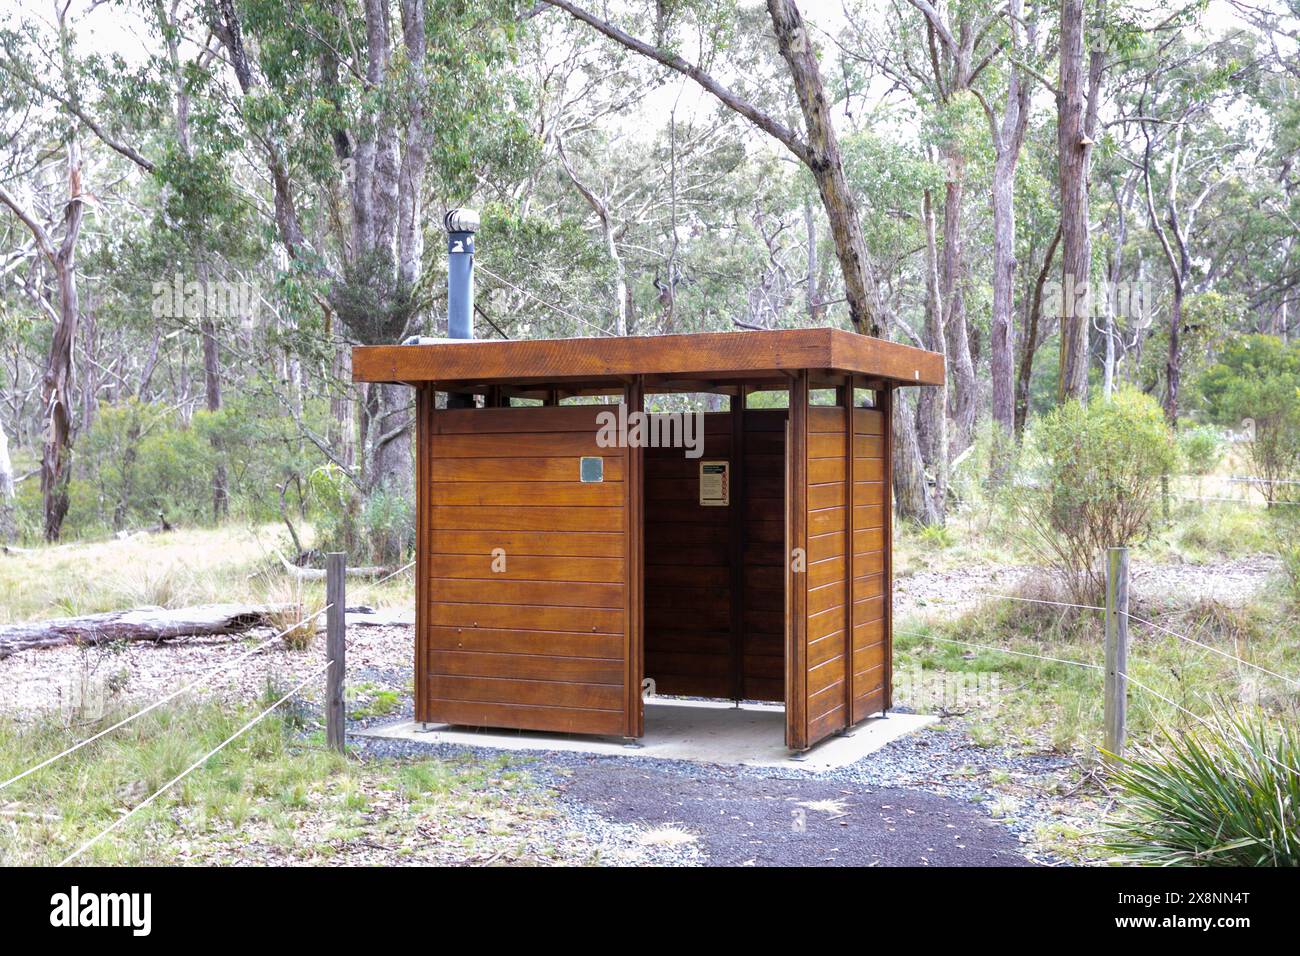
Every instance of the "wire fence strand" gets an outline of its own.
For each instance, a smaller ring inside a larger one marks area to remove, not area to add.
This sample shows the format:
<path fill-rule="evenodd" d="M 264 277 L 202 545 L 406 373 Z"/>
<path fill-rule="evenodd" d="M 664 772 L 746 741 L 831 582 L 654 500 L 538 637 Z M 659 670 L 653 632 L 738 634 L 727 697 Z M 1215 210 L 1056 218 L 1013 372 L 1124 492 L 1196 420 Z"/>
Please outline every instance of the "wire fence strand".
<path fill-rule="evenodd" d="M 1220 656 L 1261 672 L 1295 686 L 1300 686 L 1300 681 L 1271 670 L 1178 632 L 1168 627 L 1127 612 L 1128 619 L 1139 624 L 1152 628 L 1209 651 Z"/>
<path fill-rule="evenodd" d="M 65 866 L 124 824 L 136 814 L 178 783 L 282 705 L 332 665 L 332 661 L 317 668 L 282 697 L 246 723 L 223 741 L 134 807 L 62 860 L 58 866 Z"/>
<path fill-rule="evenodd" d="M 204 675 L 186 684 L 112 725 L 48 758 L 20 773 L 0 783 L 0 791 L 17 782 L 121 728 L 183 694 L 240 665 L 268 646 L 304 624 L 326 613 L 333 605 L 328 605 L 319 611 L 304 618 L 262 641 L 232 661 L 215 665 Z"/>
<path fill-rule="evenodd" d="M 1200 723 L 1215 733 L 1221 732 L 1221 728 L 1168 697 L 1135 679 L 1126 671 L 1122 676 L 1125 681 L 1150 694 Z M 1261 751 L 1262 755 L 1272 763 L 1281 769 L 1300 776 L 1300 770 L 1276 759 L 1265 751 Z"/>
<path fill-rule="evenodd" d="M 1057 606 L 1067 608 L 1084 609 L 1100 611 L 1106 611 L 1105 607 L 1090 605 L 1031 598 L 988 592 L 983 592 L 986 597 L 997 598 L 1018 602 Z"/>
<path fill-rule="evenodd" d="M 1095 670 L 1104 670 L 1101 665 L 1069 659 L 1034 654 L 1002 648 L 996 646 L 942 637 L 911 631 L 895 630 L 894 633 L 931 640 L 977 648 L 1011 655 L 1051 662 L 1073 665 Z"/>

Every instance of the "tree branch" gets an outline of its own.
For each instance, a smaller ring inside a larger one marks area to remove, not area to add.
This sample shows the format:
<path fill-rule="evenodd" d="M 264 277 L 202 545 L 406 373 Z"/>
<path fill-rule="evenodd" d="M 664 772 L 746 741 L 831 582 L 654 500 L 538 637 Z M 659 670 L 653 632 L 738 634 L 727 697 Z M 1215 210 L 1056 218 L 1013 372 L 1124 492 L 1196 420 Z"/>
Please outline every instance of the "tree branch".
<path fill-rule="evenodd" d="M 813 157 L 808 145 L 790 129 L 740 96 L 724 86 L 703 70 L 677 56 L 636 38 L 608 22 L 566 0 L 543 0 L 547 4 L 565 12 L 623 46 L 691 79 L 729 108 L 743 116 L 784 145 L 803 162 L 811 165 Z"/>

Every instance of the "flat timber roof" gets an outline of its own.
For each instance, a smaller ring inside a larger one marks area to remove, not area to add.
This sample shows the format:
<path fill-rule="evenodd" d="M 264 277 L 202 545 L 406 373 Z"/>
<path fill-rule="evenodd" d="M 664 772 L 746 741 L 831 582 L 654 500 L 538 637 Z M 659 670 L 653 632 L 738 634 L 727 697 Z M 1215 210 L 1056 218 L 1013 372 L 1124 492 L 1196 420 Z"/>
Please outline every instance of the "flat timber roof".
<path fill-rule="evenodd" d="M 435 385 L 447 391 L 470 391 L 480 387 L 562 385 L 592 388 L 623 384 L 635 376 L 647 376 L 646 387 L 653 390 L 721 390 L 773 380 L 782 388 L 790 373 L 801 370 L 865 377 L 872 386 L 939 385 L 944 381 L 944 361 L 940 354 L 839 329 L 817 328 L 597 338 L 447 341 L 434 344 L 355 347 L 353 351 L 353 381 Z"/>

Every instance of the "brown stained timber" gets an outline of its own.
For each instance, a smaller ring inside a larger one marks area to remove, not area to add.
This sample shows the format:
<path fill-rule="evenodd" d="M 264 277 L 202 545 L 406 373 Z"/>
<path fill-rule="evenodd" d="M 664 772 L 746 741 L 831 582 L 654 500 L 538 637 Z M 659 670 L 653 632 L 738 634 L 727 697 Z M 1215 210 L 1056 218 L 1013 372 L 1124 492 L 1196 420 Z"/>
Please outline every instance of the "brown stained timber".
<path fill-rule="evenodd" d="M 452 343 L 356 349 L 354 379 L 415 384 L 417 444 L 416 718 L 421 721 L 636 738 L 646 732 L 641 679 L 652 677 L 659 693 L 785 702 L 787 746 L 799 751 L 891 706 L 892 389 L 943 381 L 941 356 L 837 330 L 814 329 L 609 339 Z M 646 394 L 707 390 L 731 396 L 729 410 L 703 416 L 703 458 L 730 461 L 730 502 L 721 508 L 699 502 L 699 463 L 678 449 L 603 447 L 597 439 L 601 413 L 645 408 Z M 479 394 L 482 408 L 437 409 L 438 391 Z M 753 408 L 748 399 L 779 389 L 788 391 L 787 408 Z M 581 481 L 580 458 L 599 458 L 601 480 Z M 812 390 L 835 389 L 835 405 L 808 404 Z M 856 389 L 874 389 L 873 408 L 853 408 Z M 543 406 L 511 406 L 511 397 L 541 398 Z M 793 548 L 803 548 L 807 566 L 791 569 Z"/>

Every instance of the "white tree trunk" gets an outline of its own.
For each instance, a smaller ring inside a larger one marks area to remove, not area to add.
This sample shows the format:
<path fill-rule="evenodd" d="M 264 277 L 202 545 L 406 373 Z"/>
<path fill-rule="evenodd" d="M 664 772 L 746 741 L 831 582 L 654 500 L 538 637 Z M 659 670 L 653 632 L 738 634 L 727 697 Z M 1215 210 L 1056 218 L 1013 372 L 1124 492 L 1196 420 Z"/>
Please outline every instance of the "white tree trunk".
<path fill-rule="evenodd" d="M 3 423 L 0 423 L 0 508 L 7 507 L 15 496 L 15 484 L 12 466 L 8 448 L 8 439 L 3 427 Z"/>

